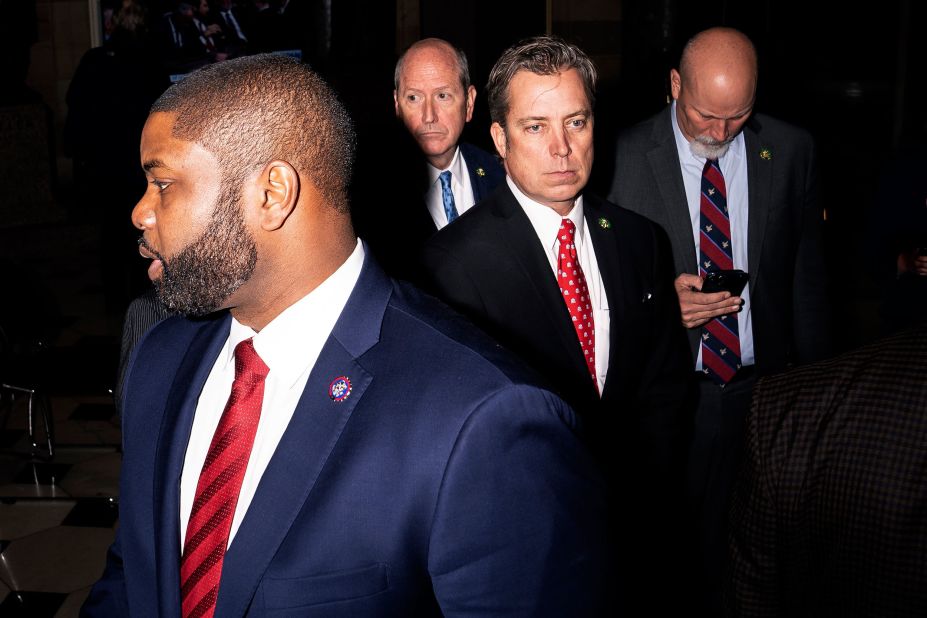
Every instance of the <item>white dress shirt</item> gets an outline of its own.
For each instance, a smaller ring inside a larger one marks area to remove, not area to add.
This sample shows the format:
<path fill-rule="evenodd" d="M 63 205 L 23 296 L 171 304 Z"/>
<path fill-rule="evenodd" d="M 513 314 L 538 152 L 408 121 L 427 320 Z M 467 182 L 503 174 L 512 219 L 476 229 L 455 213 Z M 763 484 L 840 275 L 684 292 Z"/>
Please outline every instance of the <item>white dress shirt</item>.
<path fill-rule="evenodd" d="M 725 183 L 733 250 L 733 267 L 749 273 L 748 258 L 748 183 L 745 141 L 742 132 L 736 136 L 725 155 L 718 160 Z M 673 101 L 671 113 L 672 122 L 686 195 L 695 245 L 695 262 L 699 261 L 700 237 L 700 205 L 702 172 L 706 159 L 693 155 L 688 141 L 679 128 L 676 113 L 676 102 Z M 744 308 L 738 315 L 738 325 L 741 350 L 741 362 L 744 367 L 755 363 L 752 329 L 752 317 L 749 282 L 740 296 L 744 301 Z M 696 371 L 702 370 L 701 345 L 696 363 Z"/>
<path fill-rule="evenodd" d="M 595 337 L 595 367 L 599 393 L 603 392 L 609 364 L 610 313 L 602 279 L 592 242 L 584 240 L 589 237 L 589 231 L 583 213 L 583 198 L 579 195 L 570 213 L 563 217 L 551 208 L 532 200 L 519 190 L 510 177 L 506 176 L 506 181 L 513 194 L 529 219 L 545 251 L 555 280 L 557 276 L 557 265 L 560 245 L 559 234 L 562 218 L 569 218 L 576 227 L 574 242 L 589 293 L 593 310 Z"/>
<path fill-rule="evenodd" d="M 448 169 L 451 173 L 451 187 L 458 216 L 470 209 L 476 203 L 467 166 L 464 158 L 458 145 L 448 168 L 439 169 L 427 163 L 429 182 L 428 189 L 425 195 L 425 199 L 428 210 L 438 230 L 443 229 L 448 223 L 447 216 L 444 209 L 441 184 L 439 180 L 440 173 Z"/>
<path fill-rule="evenodd" d="M 245 515 L 263 474 L 294 412 L 312 369 L 321 351 L 357 282 L 364 260 L 364 245 L 358 240 L 356 248 L 344 263 L 320 285 L 282 312 L 258 333 L 233 318 L 228 338 L 213 366 L 199 398 L 185 457 L 181 480 L 180 511 L 180 536 L 183 544 L 201 469 L 230 393 L 234 377 L 234 348 L 240 342 L 252 336 L 255 350 L 270 370 L 265 383 L 262 411 L 229 534 L 230 545 Z"/>

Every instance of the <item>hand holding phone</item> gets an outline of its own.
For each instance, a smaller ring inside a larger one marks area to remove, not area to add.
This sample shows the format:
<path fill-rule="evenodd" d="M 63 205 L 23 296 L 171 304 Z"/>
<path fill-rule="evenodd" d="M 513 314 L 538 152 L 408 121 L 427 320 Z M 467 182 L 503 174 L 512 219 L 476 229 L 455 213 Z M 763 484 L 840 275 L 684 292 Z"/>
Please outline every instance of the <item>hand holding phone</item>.
<path fill-rule="evenodd" d="M 725 291 L 729 292 L 733 296 L 739 296 L 747 284 L 749 277 L 748 273 L 738 269 L 731 270 L 721 270 L 708 273 L 704 279 L 701 292 L 706 293 L 711 293 Z"/>
<path fill-rule="evenodd" d="M 697 328 L 713 318 L 738 312 L 741 308 L 743 301 L 736 294 L 725 298 L 717 298 L 724 295 L 717 292 L 727 290 L 717 290 L 713 292 L 704 289 L 706 282 L 703 278 L 696 274 L 682 273 L 675 279 L 674 283 L 680 306 L 680 315 L 683 325 L 687 328 Z M 708 287 L 715 286 L 718 282 L 712 282 Z"/>

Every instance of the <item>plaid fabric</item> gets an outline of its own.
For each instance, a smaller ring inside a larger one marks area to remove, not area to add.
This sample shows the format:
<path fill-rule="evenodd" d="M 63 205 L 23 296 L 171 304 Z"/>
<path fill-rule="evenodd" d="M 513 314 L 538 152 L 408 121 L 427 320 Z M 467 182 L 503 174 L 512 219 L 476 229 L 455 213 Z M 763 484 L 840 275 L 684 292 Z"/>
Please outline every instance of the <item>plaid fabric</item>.
<path fill-rule="evenodd" d="M 757 386 L 748 425 L 744 470 L 735 491 L 731 511 L 730 562 L 725 602 L 729 616 L 927 616 L 927 324 L 918 328 L 835 359 L 762 380 Z"/>

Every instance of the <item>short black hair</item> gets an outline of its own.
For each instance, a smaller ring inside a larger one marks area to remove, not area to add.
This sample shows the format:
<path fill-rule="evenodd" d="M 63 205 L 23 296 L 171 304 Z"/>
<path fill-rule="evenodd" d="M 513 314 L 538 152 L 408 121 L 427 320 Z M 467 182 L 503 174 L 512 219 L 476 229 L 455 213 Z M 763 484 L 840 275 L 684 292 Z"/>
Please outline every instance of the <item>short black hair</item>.
<path fill-rule="evenodd" d="M 516 73 L 522 70 L 539 75 L 553 75 L 573 69 L 577 70 L 582 80 L 586 96 L 591 107 L 594 107 L 597 72 L 592 60 L 578 47 L 556 36 L 536 36 L 522 41 L 504 51 L 491 70 L 487 86 L 487 97 L 490 113 L 491 121 L 505 128 L 506 122 L 505 118 L 509 108 L 509 85 Z"/>
<path fill-rule="evenodd" d="M 217 157 L 223 178 L 241 182 L 248 173 L 274 159 L 287 161 L 308 178 L 326 201 L 339 212 L 348 212 L 348 195 L 355 150 L 355 133 L 350 116 L 332 89 L 309 67 L 290 57 L 276 54 L 258 54 L 212 64 L 193 72 L 167 90 L 154 104 L 151 111 L 178 114 L 171 133 L 177 138 L 197 143 Z"/>

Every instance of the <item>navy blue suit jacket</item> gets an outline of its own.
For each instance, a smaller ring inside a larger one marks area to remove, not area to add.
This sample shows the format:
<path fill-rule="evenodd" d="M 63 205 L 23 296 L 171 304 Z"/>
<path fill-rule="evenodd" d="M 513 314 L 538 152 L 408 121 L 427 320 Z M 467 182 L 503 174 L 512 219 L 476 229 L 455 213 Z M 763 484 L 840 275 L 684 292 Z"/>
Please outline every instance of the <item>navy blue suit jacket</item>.
<path fill-rule="evenodd" d="M 574 412 L 556 396 L 531 384 L 504 352 L 435 300 L 387 278 L 369 255 L 358 283 L 313 368 L 300 401 L 226 555 L 217 603 L 216 616 L 558 616 L 601 615 L 604 563 L 602 486 L 578 437 Z M 178 495 L 181 471 L 199 393 L 228 334 L 230 317 L 224 313 L 200 322 L 176 317 L 158 324 L 137 346 L 127 377 L 124 407 L 124 455 L 120 492 L 120 523 L 103 578 L 94 588 L 83 610 L 89 616 L 180 616 Z M 338 376 L 349 376 L 354 389 L 344 402 L 329 398 L 329 383 Z"/>
<path fill-rule="evenodd" d="M 417 145 L 413 143 L 398 148 L 395 156 L 400 163 L 395 166 L 401 172 L 389 178 L 390 196 L 364 194 L 374 187 L 355 188 L 356 193 L 352 208 L 355 226 L 362 238 L 369 243 L 376 257 L 391 276 L 412 280 L 421 279 L 420 257 L 422 245 L 438 231 L 424 200 L 428 184 L 427 166 Z M 467 167 L 476 204 L 487 197 L 505 180 L 505 171 L 495 156 L 473 145 L 461 142 L 459 146 Z M 411 138 L 403 137 L 400 143 L 411 142 Z"/>
<path fill-rule="evenodd" d="M 496 157 L 473 145 L 466 143 L 461 143 L 460 148 L 468 169 L 476 203 L 488 197 L 496 187 L 505 180 L 505 171 Z"/>

